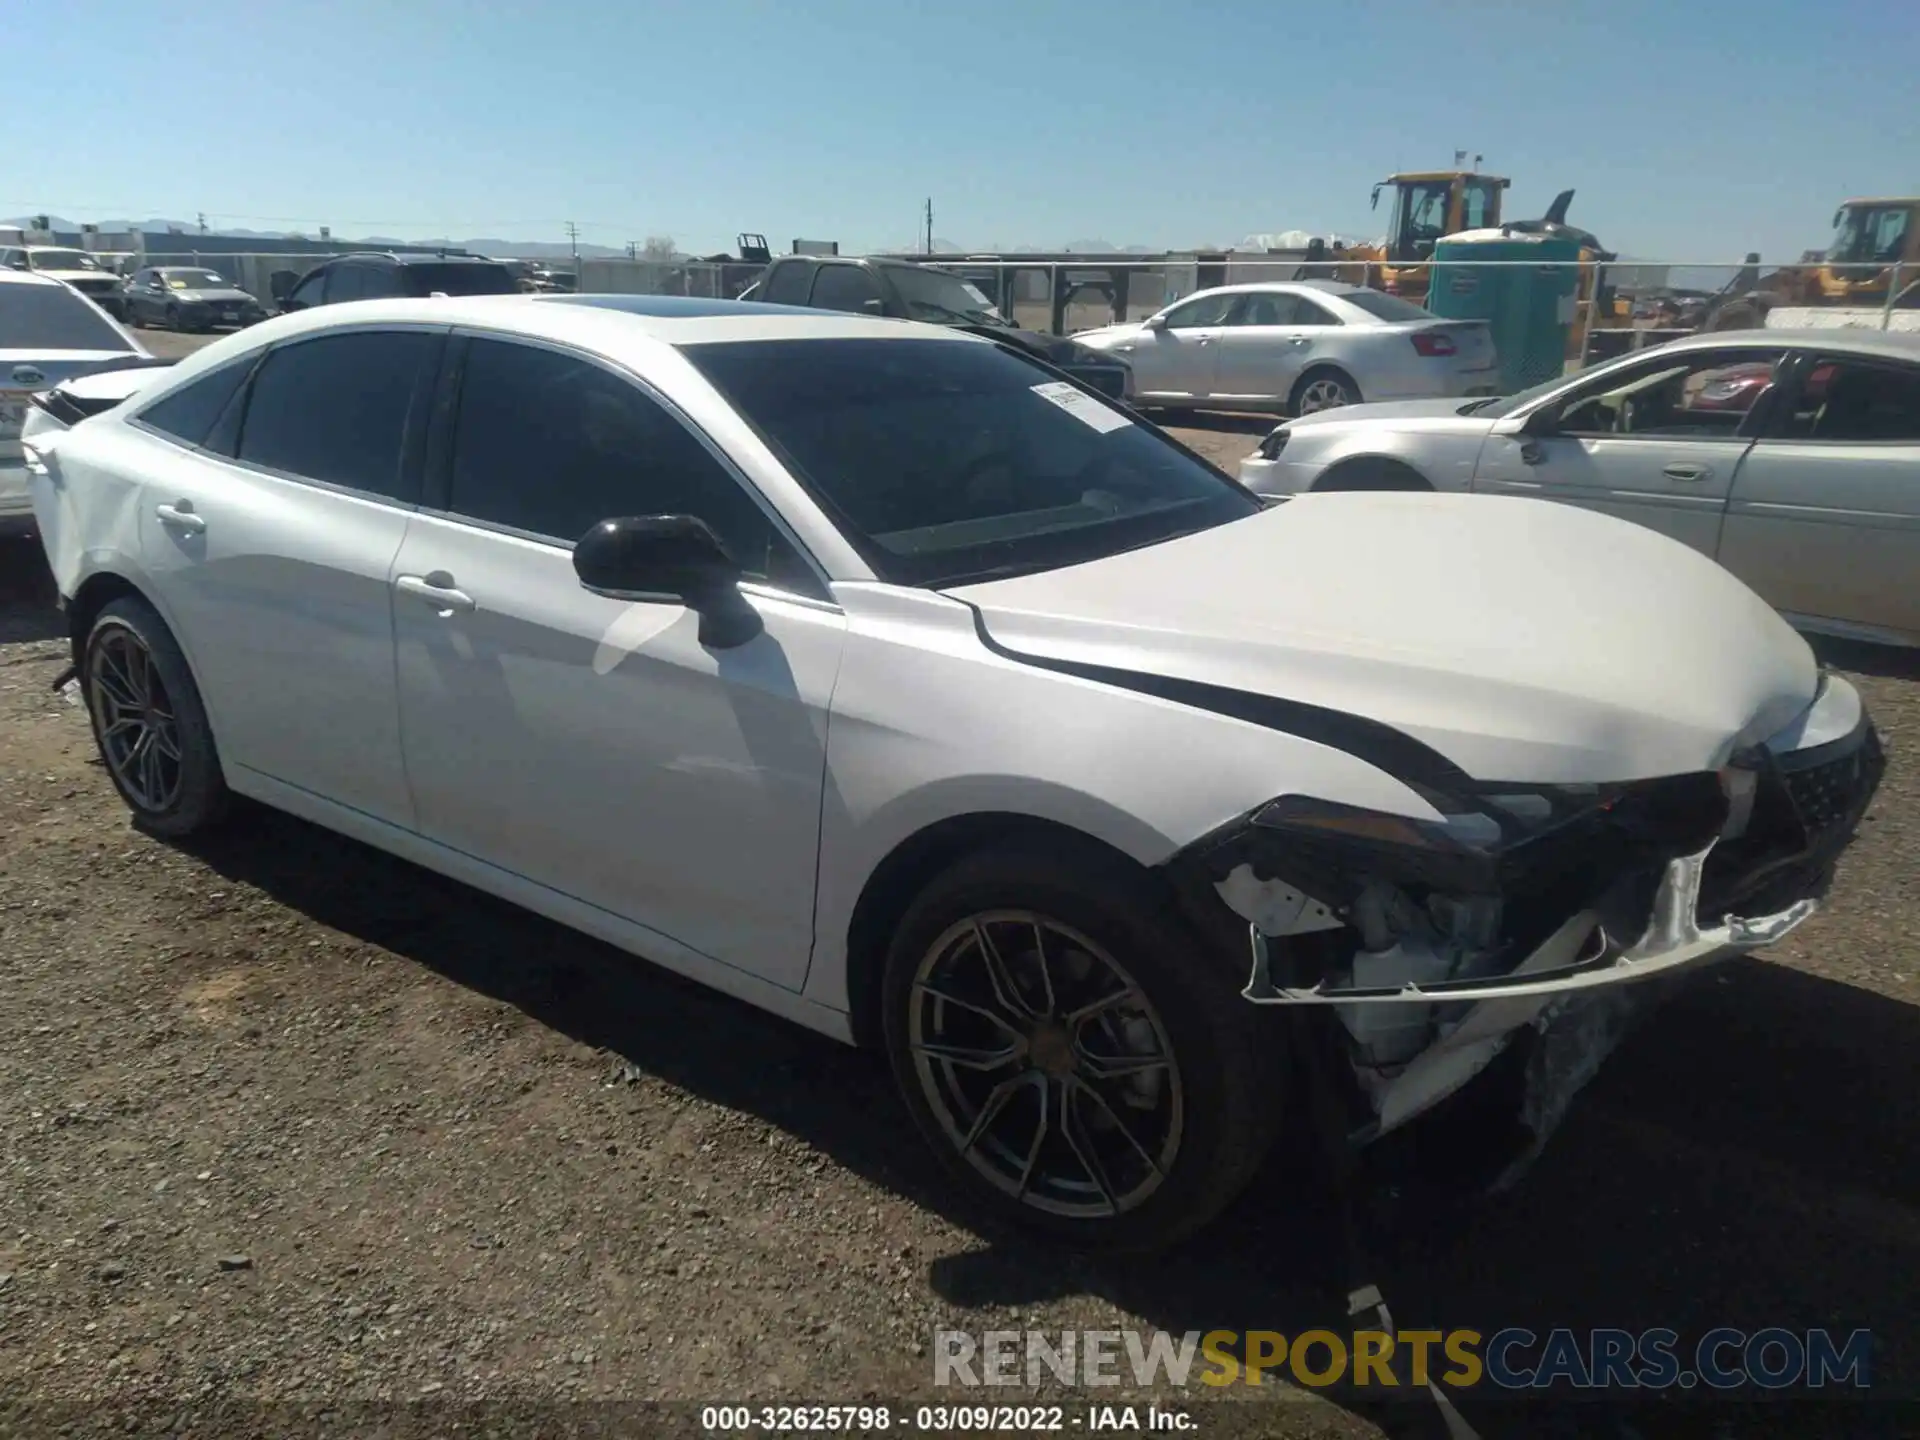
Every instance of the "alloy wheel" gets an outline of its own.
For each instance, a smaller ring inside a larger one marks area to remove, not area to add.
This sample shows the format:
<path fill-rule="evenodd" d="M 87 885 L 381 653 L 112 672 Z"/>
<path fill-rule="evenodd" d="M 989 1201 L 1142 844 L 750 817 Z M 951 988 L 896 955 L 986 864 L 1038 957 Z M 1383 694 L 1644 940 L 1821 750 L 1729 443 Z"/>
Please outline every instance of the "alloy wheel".
<path fill-rule="evenodd" d="M 1333 408 L 1340 408 L 1352 402 L 1348 391 L 1341 381 L 1330 377 L 1323 377 L 1313 381 L 1303 389 L 1298 407 L 1298 414 L 1309 414 Z"/>
<path fill-rule="evenodd" d="M 154 814 L 165 810 L 179 798 L 182 781 L 182 758 L 174 707 L 148 648 L 132 631 L 117 626 L 97 634 L 88 656 L 88 700 L 103 757 L 129 799 L 140 809 Z"/>
<path fill-rule="evenodd" d="M 1019 1202 L 1050 1214 L 1079 1218 L 1115 1216 L 1143 1203 L 1163 1182 L 1180 1148 L 1183 1118 L 1182 1079 L 1165 1027 L 1138 982 L 1094 941 L 1053 919 L 1022 909 L 973 915 L 949 928 L 929 949 L 913 976 L 907 1044 L 925 1100 L 958 1153 L 987 1181 Z"/>

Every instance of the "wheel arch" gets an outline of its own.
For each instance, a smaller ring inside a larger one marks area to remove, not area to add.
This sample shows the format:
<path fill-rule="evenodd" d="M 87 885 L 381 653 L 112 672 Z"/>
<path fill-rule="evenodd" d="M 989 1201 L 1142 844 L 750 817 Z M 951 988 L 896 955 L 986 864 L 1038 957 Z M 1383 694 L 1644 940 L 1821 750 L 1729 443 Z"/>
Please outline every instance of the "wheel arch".
<path fill-rule="evenodd" d="M 1304 369 L 1288 392 L 1287 401 L 1287 414 L 1297 417 L 1300 396 L 1316 377 L 1332 375 L 1346 384 L 1359 401 L 1364 401 L 1365 395 L 1350 367 L 1334 360 L 1315 360 Z"/>
<path fill-rule="evenodd" d="M 1164 878 L 1119 847 L 1071 825 L 1029 813 L 994 810 L 951 815 L 924 826 L 897 843 L 870 872 L 851 911 L 847 927 L 845 958 L 846 1002 L 855 1043 L 865 1049 L 879 1046 L 881 1038 L 881 993 L 888 941 L 909 905 L 933 878 L 968 854 L 992 847 L 1032 841 L 1095 856 L 1137 871 L 1143 884 L 1164 885 Z"/>
<path fill-rule="evenodd" d="M 1389 455 L 1365 454 L 1346 457 L 1333 463 L 1317 477 L 1309 488 L 1311 492 L 1368 491 L 1431 491 L 1436 488 L 1419 470 L 1407 461 Z"/>

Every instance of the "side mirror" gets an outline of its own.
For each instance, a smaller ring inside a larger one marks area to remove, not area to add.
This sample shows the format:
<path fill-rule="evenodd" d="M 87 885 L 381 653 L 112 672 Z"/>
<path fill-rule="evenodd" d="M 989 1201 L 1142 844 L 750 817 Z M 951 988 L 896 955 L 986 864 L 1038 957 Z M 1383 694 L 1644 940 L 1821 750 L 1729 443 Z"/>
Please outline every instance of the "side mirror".
<path fill-rule="evenodd" d="M 1157 314 L 1148 318 L 1144 323 L 1146 329 L 1154 331 L 1162 331 L 1168 328 L 1168 320 L 1166 314 Z"/>
<path fill-rule="evenodd" d="M 763 628 L 762 618 L 737 590 L 742 571 L 706 522 L 694 516 L 681 514 L 613 518 L 596 523 L 575 545 L 572 564 L 584 589 L 620 601 L 677 600 L 700 615 L 700 644 L 715 649 L 733 648 L 755 638 Z"/>

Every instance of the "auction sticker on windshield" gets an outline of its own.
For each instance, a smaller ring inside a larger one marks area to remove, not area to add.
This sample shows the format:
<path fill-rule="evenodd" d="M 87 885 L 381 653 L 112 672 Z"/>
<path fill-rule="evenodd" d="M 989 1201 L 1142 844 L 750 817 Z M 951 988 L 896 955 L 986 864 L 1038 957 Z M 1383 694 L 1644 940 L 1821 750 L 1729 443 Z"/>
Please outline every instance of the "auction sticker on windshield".
<path fill-rule="evenodd" d="M 1133 422 L 1125 415 L 1108 407 L 1084 392 L 1065 382 L 1045 382 L 1031 387 L 1033 393 L 1049 401 L 1100 433 L 1107 433 L 1129 425 Z"/>

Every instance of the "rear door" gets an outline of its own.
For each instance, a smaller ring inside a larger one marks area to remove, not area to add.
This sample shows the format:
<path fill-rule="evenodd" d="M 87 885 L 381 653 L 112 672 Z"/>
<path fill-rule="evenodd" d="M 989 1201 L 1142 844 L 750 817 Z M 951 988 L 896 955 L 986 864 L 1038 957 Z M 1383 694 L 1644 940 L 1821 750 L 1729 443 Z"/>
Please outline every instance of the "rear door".
<path fill-rule="evenodd" d="M 1920 365 L 1813 352 L 1795 367 L 1797 376 L 1782 385 L 1782 402 L 1742 465 L 1734 485 L 1720 551 L 1720 561 L 1778 608 L 1791 614 L 1894 633 L 1910 642 L 1920 642 Z"/>
<path fill-rule="evenodd" d="M 141 503 L 141 553 L 159 605 L 186 647 L 220 741 L 223 762 L 405 828 L 413 822 L 401 761 L 389 572 L 418 501 L 427 409 L 446 333 L 423 327 L 382 327 L 332 332 L 274 347 L 201 443 L 192 447 L 162 433 L 155 416 L 172 396 L 131 417 L 157 431 Z"/>
<path fill-rule="evenodd" d="M 1147 402 L 1156 399 L 1191 401 L 1209 398 L 1214 392 L 1216 346 L 1239 295 L 1237 291 L 1198 295 L 1165 311 L 1166 324 L 1160 328 L 1142 328 L 1136 341 L 1117 347 L 1134 369 L 1136 398 Z"/>
<path fill-rule="evenodd" d="M 1709 556 L 1716 555 L 1728 499 L 1759 419 L 1770 406 L 1771 378 L 1785 354 L 1784 347 L 1750 347 L 1660 353 L 1638 365 L 1614 369 L 1573 391 L 1557 408 L 1557 418 L 1536 433 L 1491 436 L 1482 451 L 1473 485 L 1476 492 L 1529 496 L 1579 505 L 1657 529 Z"/>

